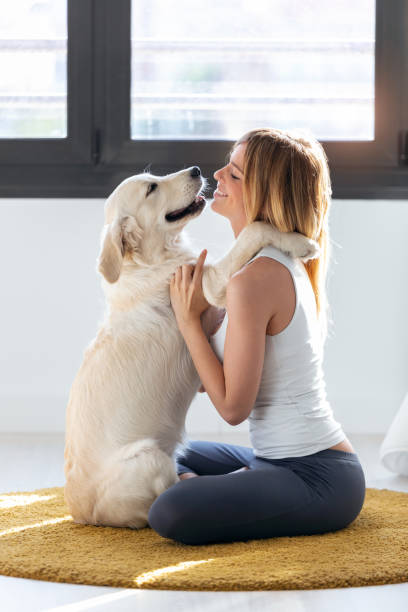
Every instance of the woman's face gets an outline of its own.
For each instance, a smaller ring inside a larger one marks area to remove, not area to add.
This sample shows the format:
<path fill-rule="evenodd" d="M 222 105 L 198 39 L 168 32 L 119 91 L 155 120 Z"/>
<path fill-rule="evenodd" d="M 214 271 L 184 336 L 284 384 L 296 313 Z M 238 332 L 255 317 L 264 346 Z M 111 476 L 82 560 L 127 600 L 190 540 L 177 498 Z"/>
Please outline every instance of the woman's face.
<path fill-rule="evenodd" d="M 214 212 L 226 216 L 230 221 L 236 237 L 241 230 L 247 223 L 243 201 L 243 168 L 246 143 L 242 143 L 237 146 L 231 154 L 229 163 L 225 166 L 214 173 L 214 177 L 217 181 L 217 188 L 213 195 L 213 199 L 211 207 Z"/>

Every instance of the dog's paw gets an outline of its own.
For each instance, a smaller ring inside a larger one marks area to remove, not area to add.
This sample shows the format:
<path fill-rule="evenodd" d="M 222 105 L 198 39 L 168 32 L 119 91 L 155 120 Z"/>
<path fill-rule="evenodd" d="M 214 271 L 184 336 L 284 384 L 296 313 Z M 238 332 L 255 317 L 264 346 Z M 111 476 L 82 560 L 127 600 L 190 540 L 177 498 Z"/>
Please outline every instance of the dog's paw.
<path fill-rule="evenodd" d="M 301 251 L 299 256 L 303 261 L 307 261 L 312 259 L 316 259 L 320 257 L 321 251 L 319 244 L 315 240 L 311 239 L 305 237 L 305 243 L 304 248 L 300 249 Z"/>
<path fill-rule="evenodd" d="M 281 247 L 283 251 L 295 258 L 299 258 L 304 261 L 318 258 L 320 255 L 320 247 L 317 242 L 297 232 L 284 234 L 284 243 Z"/>

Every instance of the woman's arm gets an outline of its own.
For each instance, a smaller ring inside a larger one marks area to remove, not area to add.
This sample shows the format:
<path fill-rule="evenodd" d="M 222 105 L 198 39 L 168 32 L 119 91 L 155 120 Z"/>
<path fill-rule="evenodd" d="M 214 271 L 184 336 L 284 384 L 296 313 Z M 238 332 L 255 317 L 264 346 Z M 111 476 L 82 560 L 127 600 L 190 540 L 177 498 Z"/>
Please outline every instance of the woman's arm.
<path fill-rule="evenodd" d="M 202 252 L 196 266 L 184 265 L 178 268 L 170 285 L 171 301 L 181 333 L 184 337 L 202 384 L 215 407 L 225 421 L 233 425 L 237 425 L 247 418 L 254 405 L 260 382 L 264 358 L 266 329 L 270 318 L 274 314 L 273 291 L 275 284 L 270 272 L 265 275 L 265 268 L 259 265 L 259 259 L 241 270 L 230 279 L 226 293 L 226 307 L 228 315 L 223 364 L 219 360 L 209 343 L 201 325 L 200 315 L 209 307 L 202 292 L 202 272 L 204 259 Z"/>
<path fill-rule="evenodd" d="M 228 323 L 225 342 L 223 365 L 218 359 L 204 334 L 199 321 L 192 321 L 181 330 L 204 388 L 218 412 L 229 424 L 236 425 L 244 421 L 252 410 L 259 387 L 264 359 L 266 330 L 273 308 L 270 296 L 270 290 L 265 290 L 265 277 L 253 266 L 237 274 L 229 282 L 227 288 L 227 301 Z M 268 281 L 271 282 L 271 275 L 269 271 Z"/>

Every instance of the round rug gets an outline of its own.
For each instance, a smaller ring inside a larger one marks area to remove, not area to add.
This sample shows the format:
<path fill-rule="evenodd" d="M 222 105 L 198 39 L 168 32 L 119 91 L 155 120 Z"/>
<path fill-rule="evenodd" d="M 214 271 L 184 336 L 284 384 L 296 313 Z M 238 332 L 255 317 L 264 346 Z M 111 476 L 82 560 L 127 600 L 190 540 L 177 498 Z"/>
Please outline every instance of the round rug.
<path fill-rule="evenodd" d="M 362 512 L 346 529 L 317 535 L 274 538 L 196 546 L 182 544 L 162 537 L 149 527 L 140 530 L 95 526 L 86 526 L 74 523 L 64 502 L 63 486 L 26 492 L 0 494 L 0 574 L 47 581 L 129 588 L 214 591 L 229 591 L 319 589 L 350 587 L 408 582 L 408 493 L 368 487 Z"/>

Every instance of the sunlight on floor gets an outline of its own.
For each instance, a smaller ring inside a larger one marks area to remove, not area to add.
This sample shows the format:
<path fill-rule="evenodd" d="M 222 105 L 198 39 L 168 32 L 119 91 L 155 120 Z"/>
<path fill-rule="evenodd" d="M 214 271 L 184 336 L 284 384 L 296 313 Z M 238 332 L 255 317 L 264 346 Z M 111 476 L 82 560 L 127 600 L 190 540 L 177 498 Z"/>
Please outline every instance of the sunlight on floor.
<path fill-rule="evenodd" d="M 55 524 L 60 523 L 66 521 L 71 521 L 73 520 L 71 515 L 66 515 L 66 516 L 48 520 L 43 521 L 31 525 L 27 525 L 19 527 L 11 528 L 0 532 L 0 537 L 6 535 L 13 533 L 16 533 L 24 531 L 28 529 L 41 527 L 47 525 Z"/>
<path fill-rule="evenodd" d="M 149 582 L 152 578 L 156 578 L 162 575 L 173 573 L 179 571 L 202 564 L 214 561 L 214 559 L 209 559 L 207 560 L 192 561 L 186 562 L 182 562 L 174 566 L 170 566 L 162 568 L 157 570 L 153 570 L 145 573 L 136 578 L 134 581 L 139 587 Z"/>
<path fill-rule="evenodd" d="M 30 495 L 22 494 L 18 494 L 14 495 L 10 494 L 0 495 L 0 509 L 3 509 L 15 507 L 28 505 L 40 501 L 47 501 L 56 497 L 56 495 L 48 495 L 28 494 Z"/>

